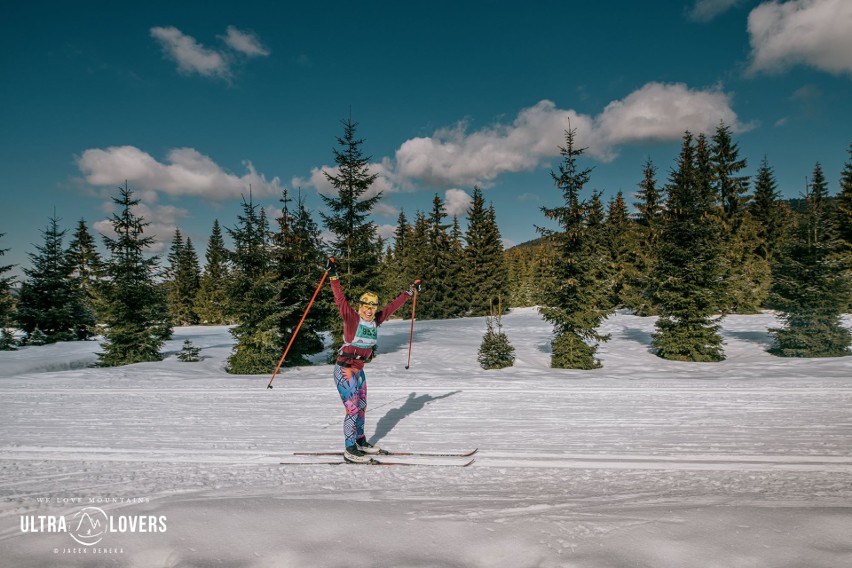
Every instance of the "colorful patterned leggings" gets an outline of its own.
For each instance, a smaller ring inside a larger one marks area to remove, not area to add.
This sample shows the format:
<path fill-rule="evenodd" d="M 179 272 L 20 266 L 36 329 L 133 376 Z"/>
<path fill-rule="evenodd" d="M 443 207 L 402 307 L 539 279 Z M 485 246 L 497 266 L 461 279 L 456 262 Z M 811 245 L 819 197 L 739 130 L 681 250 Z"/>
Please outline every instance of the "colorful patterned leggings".
<path fill-rule="evenodd" d="M 337 388 L 346 411 L 343 424 L 346 447 L 355 445 L 357 438 L 364 437 L 364 430 L 367 401 L 367 390 L 366 379 L 363 369 L 360 370 L 336 365 L 334 369 L 334 377 Z"/>

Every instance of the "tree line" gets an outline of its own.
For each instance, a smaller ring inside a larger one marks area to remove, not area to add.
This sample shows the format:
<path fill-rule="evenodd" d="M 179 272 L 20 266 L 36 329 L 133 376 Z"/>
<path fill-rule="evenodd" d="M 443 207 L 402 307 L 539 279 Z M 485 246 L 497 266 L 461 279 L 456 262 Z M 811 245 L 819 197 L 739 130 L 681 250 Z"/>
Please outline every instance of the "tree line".
<path fill-rule="evenodd" d="M 66 248 L 56 213 L 50 219 L 17 294 L 12 294 L 11 266 L 0 266 L 0 347 L 103 337 L 98 365 L 110 366 L 158 359 L 174 325 L 230 325 L 236 343 L 227 363 L 229 373 L 270 374 L 298 325 L 319 282 L 328 256 L 335 256 L 344 290 L 354 298 L 365 290 L 376 290 L 384 299 L 394 297 L 418 277 L 424 283 L 416 309 L 423 320 L 488 315 L 490 337 L 508 307 L 535 306 L 554 328 L 550 354 L 553 368 L 596 368 L 601 323 L 618 308 L 657 317 L 652 347 L 661 358 L 692 361 L 719 361 L 725 357 L 718 322 L 727 314 L 776 309 L 784 326 L 771 330 L 776 341 L 771 351 L 779 356 L 836 356 L 849 354 L 850 332 L 840 322 L 850 303 L 850 260 L 852 253 L 852 151 L 842 173 L 839 195 L 831 196 L 819 162 L 814 166 L 801 200 L 783 201 L 766 157 L 753 180 L 743 173 L 747 165 L 727 127 L 721 122 L 712 136 L 685 132 L 679 156 L 662 185 L 652 159 L 645 162 L 632 215 L 622 193 L 604 203 L 601 192 L 587 190 L 593 170 L 580 166 L 584 149 L 576 146 L 576 130 L 566 130 L 559 163 L 551 178 L 561 197 L 559 206 L 541 208 L 553 228 L 538 227 L 540 240 L 504 252 L 494 206 L 486 203 L 481 189 L 474 186 L 464 231 L 459 217 L 450 217 L 437 193 L 428 210 L 399 215 L 392 242 L 381 239 L 369 215 L 382 196 L 371 189 L 376 179 L 350 117 L 336 141 L 334 173 L 324 172 L 335 193 L 321 196 L 326 207 L 319 219 L 332 238 L 324 243 L 320 227 L 300 196 L 283 190 L 274 220 L 252 196 L 244 197 L 234 226 L 225 228 L 232 245 L 228 248 L 220 222 L 214 220 L 202 265 L 194 244 L 177 229 L 165 260 L 148 253 L 154 238 L 146 233 L 147 222 L 133 212 L 139 201 L 127 185 L 117 190 L 111 236 L 103 236 L 104 256 L 82 219 Z M 303 365 L 328 348 L 332 352 L 342 343 L 340 321 L 328 294 L 319 296 L 290 350 L 285 365 Z M 19 339 L 11 334 L 13 325 L 24 333 Z"/>
<path fill-rule="evenodd" d="M 816 163 L 799 200 L 782 200 L 771 166 L 764 157 L 753 180 L 743 174 L 747 164 L 725 123 L 720 123 L 712 135 L 684 133 L 679 155 L 662 185 L 652 159 L 645 162 L 632 216 L 621 193 L 604 205 L 600 192 L 587 190 L 593 170 L 579 166 L 584 149 L 576 147 L 576 131 L 567 131 L 558 169 L 550 174 L 563 197 L 561 206 L 541 209 L 545 217 L 556 222 L 558 229 L 539 228 L 541 238 L 527 246 L 508 251 L 511 305 L 539 305 L 542 316 L 554 326 L 551 363 L 553 367 L 588 369 L 601 365 L 595 356 L 599 343 L 608 339 L 599 332 L 601 323 L 618 308 L 641 316 L 657 316 L 651 347 L 658 356 L 674 360 L 711 362 L 724 360 L 723 342 L 718 330 L 721 319 L 730 313 L 749 314 L 764 309 L 776 310 L 783 325 L 770 331 L 775 341 L 769 352 L 781 356 L 812 357 L 849 355 L 852 336 L 841 320 L 852 299 L 852 145 L 841 176 L 839 195 L 832 196 L 820 163 Z"/>

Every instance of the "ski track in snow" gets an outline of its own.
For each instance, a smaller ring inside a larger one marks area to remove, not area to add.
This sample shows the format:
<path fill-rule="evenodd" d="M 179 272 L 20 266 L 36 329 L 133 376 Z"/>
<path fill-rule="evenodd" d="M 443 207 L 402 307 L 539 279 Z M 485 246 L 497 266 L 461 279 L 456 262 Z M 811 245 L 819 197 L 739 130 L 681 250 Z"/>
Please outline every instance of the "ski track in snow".
<path fill-rule="evenodd" d="M 722 324 L 727 360 L 714 365 L 663 361 L 648 351 L 654 319 L 617 314 L 602 326 L 613 338 L 598 350 L 604 367 L 590 372 L 549 369 L 551 328 L 530 308 L 505 315 L 503 323 L 518 356 L 515 367 L 485 372 L 476 365 L 476 352 L 485 329 L 483 318 L 417 322 L 411 369 L 406 370 L 409 323 L 391 320 L 381 327 L 379 357 L 367 367 L 370 403 L 366 427 L 372 443 L 401 451 L 479 450 L 471 468 L 409 468 L 278 464 L 296 451 L 342 449 L 342 408 L 327 365 L 282 370 L 270 391 L 267 377 L 228 376 L 223 370 L 232 342 L 226 328 L 177 328 L 165 361 L 105 369 L 84 367 L 96 360 L 97 343 L 61 344 L 0 354 L 0 495 L 0 552 L 17 566 L 66 565 L 311 566 L 850 566 L 852 557 L 852 358 L 788 360 L 766 354 L 773 315 L 729 316 Z M 63 497 L 106 499 L 103 509 L 170 516 L 167 534 L 111 535 L 128 551 L 108 558 L 52 555 L 53 548 L 72 544 L 66 535 L 20 534 L 20 515 L 72 515 L 80 506 L 60 502 Z M 383 552 L 380 559 L 366 550 L 338 556 L 352 522 Z M 174 355 L 187 337 L 203 350 L 201 363 L 179 363 Z M 143 496 L 145 504 L 120 502 Z"/>

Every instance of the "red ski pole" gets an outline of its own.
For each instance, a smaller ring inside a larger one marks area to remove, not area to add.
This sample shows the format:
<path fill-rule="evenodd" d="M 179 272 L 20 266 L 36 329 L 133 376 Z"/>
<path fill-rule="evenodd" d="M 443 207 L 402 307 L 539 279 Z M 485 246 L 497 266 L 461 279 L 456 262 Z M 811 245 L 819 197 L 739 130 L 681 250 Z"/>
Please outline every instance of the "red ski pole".
<path fill-rule="evenodd" d="M 295 338 L 319 292 L 328 274 L 328 268 L 324 273 L 307 307 L 285 350 L 278 363 L 267 386 L 268 389 L 272 389 L 272 383 L 285 359 L 290 348 L 293 343 Z"/>
<path fill-rule="evenodd" d="M 412 348 L 413 336 L 414 325 L 415 319 L 415 315 L 417 292 L 419 288 L 420 281 L 419 279 L 414 281 L 415 289 L 414 289 L 412 309 L 410 335 L 408 355 L 408 363 L 405 367 L 406 371 L 410 368 L 411 352 Z"/>

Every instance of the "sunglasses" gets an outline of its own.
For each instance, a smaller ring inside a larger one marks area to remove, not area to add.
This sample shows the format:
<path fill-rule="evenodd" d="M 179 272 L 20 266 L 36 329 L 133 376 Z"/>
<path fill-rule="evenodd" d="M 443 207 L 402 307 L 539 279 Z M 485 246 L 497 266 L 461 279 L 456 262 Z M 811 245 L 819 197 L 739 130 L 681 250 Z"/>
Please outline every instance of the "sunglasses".
<path fill-rule="evenodd" d="M 377 308 L 378 304 L 374 302 L 360 302 L 361 306 L 376 308 Z"/>

